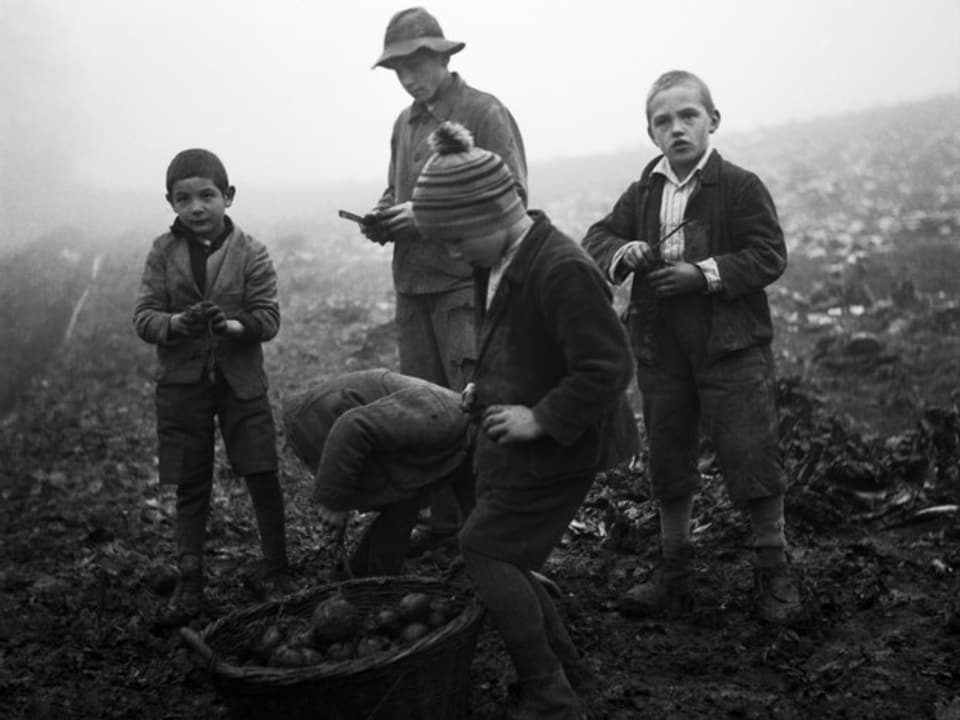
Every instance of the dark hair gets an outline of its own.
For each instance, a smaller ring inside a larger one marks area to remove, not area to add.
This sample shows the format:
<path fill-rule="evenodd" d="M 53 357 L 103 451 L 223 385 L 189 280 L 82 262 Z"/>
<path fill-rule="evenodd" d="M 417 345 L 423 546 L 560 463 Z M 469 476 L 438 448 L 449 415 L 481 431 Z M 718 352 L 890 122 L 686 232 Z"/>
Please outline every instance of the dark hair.
<path fill-rule="evenodd" d="M 176 181 L 192 177 L 210 178 L 222 193 L 226 193 L 229 186 L 228 177 L 225 167 L 219 158 L 213 153 L 204 149 L 195 148 L 184 150 L 177 154 L 169 164 L 166 175 L 166 187 L 168 194 Z"/>
<path fill-rule="evenodd" d="M 712 115 L 717 112 L 709 88 L 703 80 L 691 72 L 680 70 L 673 70 L 662 74 L 653 83 L 647 95 L 646 102 L 646 112 L 648 123 L 650 119 L 650 107 L 655 94 L 679 85 L 691 85 L 699 91 L 701 101 L 708 113 Z"/>

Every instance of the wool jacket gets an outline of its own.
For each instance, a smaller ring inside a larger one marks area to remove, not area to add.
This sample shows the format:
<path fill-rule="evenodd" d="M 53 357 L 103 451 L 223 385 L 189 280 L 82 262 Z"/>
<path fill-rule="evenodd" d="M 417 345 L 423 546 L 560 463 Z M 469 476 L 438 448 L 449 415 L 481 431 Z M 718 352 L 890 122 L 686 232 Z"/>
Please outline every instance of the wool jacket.
<path fill-rule="evenodd" d="M 684 260 L 693 263 L 711 257 L 716 260 L 722 285 L 722 291 L 703 295 L 701 305 L 710 329 L 706 347 L 709 357 L 714 358 L 751 346 L 769 344 L 772 338 L 772 323 L 765 287 L 780 277 L 786 268 L 787 251 L 774 203 L 767 188 L 755 174 L 726 161 L 715 150 L 701 172 L 700 186 L 687 203 Z M 651 172 L 658 161 L 658 156 L 646 166 L 639 180 L 631 184 L 618 200 L 608 215 L 590 227 L 582 244 L 602 269 L 608 268 L 616 251 L 629 241 L 639 240 L 655 246 L 660 237 L 660 206 L 665 178 Z M 671 301 L 656 298 L 645 276 L 634 274 L 627 320 L 635 353 L 639 362 L 652 365 L 656 360 L 654 333 L 658 303 Z"/>
<path fill-rule="evenodd" d="M 133 324 L 138 335 L 144 340 L 157 346 L 155 379 L 160 384 L 197 383 L 215 364 L 239 399 L 251 399 L 265 394 L 268 386 L 263 360 L 261 343 L 272 339 L 279 331 L 280 319 L 276 273 L 265 246 L 235 226 L 222 244 L 207 257 L 205 292 L 200 291 L 191 268 L 189 239 L 169 232 L 155 239 L 146 261 L 133 314 Z M 255 322 L 244 323 L 246 331 L 241 339 L 209 333 L 188 337 L 178 335 L 170 330 L 170 317 L 207 298 L 221 307 L 228 318 L 250 316 Z"/>
<path fill-rule="evenodd" d="M 424 165 L 433 153 L 429 146 L 428 137 L 443 122 L 449 120 L 462 124 L 472 133 L 475 146 L 494 152 L 502 158 L 513 175 L 521 199 L 526 199 L 527 170 L 523 140 L 516 122 L 508 109 L 493 95 L 475 89 L 466 84 L 457 73 L 451 73 L 449 84 L 442 89 L 438 98 L 429 108 L 421 103 L 413 103 L 401 112 L 394 123 L 391 139 L 391 155 L 386 188 L 377 206 L 382 208 L 411 200 L 417 180 Z M 415 229 L 408 232 L 394 235 L 393 276 L 395 289 L 399 292 L 413 294 L 443 292 L 471 286 L 471 269 L 465 261 L 451 259 L 439 243 L 426 241 Z"/>
<path fill-rule="evenodd" d="M 478 355 L 475 379 L 479 410 L 494 404 L 517 404 L 530 407 L 547 435 L 528 443 L 496 444 L 479 431 L 475 458 L 478 471 L 509 467 L 526 472 L 528 483 L 541 484 L 603 470 L 632 456 L 637 450 L 637 428 L 624 394 L 632 377 L 633 364 L 626 334 L 613 309 L 609 286 L 589 256 L 574 242 L 557 230 L 541 212 L 530 212 L 534 222 L 502 276 L 488 309 L 485 303 L 490 270 L 476 270 L 475 281 L 478 336 Z M 525 473 L 502 473 L 515 479 Z"/>
<path fill-rule="evenodd" d="M 459 394 L 435 384 L 380 368 L 350 373 L 313 385 L 284 402 L 283 417 L 286 437 L 298 457 L 315 476 L 314 497 L 325 506 L 338 510 L 372 510 L 417 495 L 425 488 L 450 478 L 466 459 L 468 450 L 467 417 L 461 410 Z"/>

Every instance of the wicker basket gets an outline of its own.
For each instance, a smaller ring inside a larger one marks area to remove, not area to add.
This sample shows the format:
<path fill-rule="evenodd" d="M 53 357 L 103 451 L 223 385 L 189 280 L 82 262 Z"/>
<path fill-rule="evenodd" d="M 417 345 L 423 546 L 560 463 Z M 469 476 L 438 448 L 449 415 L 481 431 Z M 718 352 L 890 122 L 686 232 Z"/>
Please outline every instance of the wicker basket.
<path fill-rule="evenodd" d="M 314 588 L 226 615 L 198 633 L 182 627 L 181 634 L 190 647 L 207 661 L 215 688 L 235 720 L 283 719 L 291 720 L 460 720 L 466 716 L 470 692 L 470 668 L 484 612 L 477 599 L 460 588 L 442 580 L 406 576 L 356 579 Z M 340 591 L 364 613 L 396 602 L 406 593 L 419 592 L 450 597 L 459 612 L 455 618 L 411 644 L 389 653 L 379 653 L 368 657 L 288 669 L 254 665 L 240 665 L 239 660 L 269 624 L 284 618 L 309 618 L 317 603 Z"/>

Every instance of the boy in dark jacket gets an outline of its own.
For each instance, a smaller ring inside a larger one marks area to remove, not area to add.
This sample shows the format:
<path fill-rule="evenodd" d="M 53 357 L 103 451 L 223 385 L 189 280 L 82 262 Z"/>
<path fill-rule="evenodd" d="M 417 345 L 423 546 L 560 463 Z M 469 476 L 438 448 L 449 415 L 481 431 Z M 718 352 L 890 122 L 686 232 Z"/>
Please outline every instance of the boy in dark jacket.
<path fill-rule="evenodd" d="M 400 574 L 419 508 L 426 504 L 430 492 L 439 487 L 450 487 L 463 506 L 471 507 L 473 481 L 467 435 L 468 417 L 460 410 L 460 394 L 427 381 L 379 368 L 354 372 L 313 384 L 288 398 L 284 404 L 283 420 L 287 442 L 315 478 L 313 495 L 320 524 L 331 530 L 342 530 L 349 510 L 378 511 L 378 515 L 367 528 L 349 565 L 354 577 Z"/>
<path fill-rule="evenodd" d="M 157 346 L 156 399 L 160 482 L 176 484 L 176 544 L 180 577 L 173 595 L 158 621 L 165 624 L 183 624 L 202 609 L 203 547 L 212 487 L 216 418 L 233 471 L 246 477 L 258 524 L 264 563 L 251 577 L 262 594 L 285 584 L 287 568 L 284 504 L 278 479 L 274 421 L 268 399 L 261 344 L 276 336 L 280 322 L 276 274 L 265 247 L 235 226 L 226 214 L 236 193 L 220 160 L 207 150 L 191 149 L 179 153 L 169 165 L 166 178 L 167 199 L 177 216 L 169 231 L 156 239 L 148 255 L 133 316 L 135 330 L 142 339 Z"/>
<path fill-rule="evenodd" d="M 799 594 L 786 566 L 783 508 L 786 481 L 779 445 L 771 340 L 772 322 L 764 288 L 781 276 L 786 266 L 786 248 L 771 195 L 757 176 L 722 159 L 709 143 L 721 119 L 704 82 L 689 72 L 667 72 L 655 82 L 647 97 L 648 134 L 664 155 L 653 160 L 617 202 L 609 214 L 589 229 L 583 244 L 612 282 L 619 283 L 632 273 L 634 277 L 628 313 L 628 325 L 635 356 L 649 446 L 649 468 L 653 490 L 660 503 L 663 561 L 651 580 L 627 591 L 620 610 L 637 615 L 688 608 L 692 601 L 692 555 L 690 524 L 694 493 L 698 486 L 698 432 L 701 427 L 711 436 L 731 499 L 748 510 L 755 536 L 755 579 L 760 616 L 771 621 L 786 620 L 799 609 Z"/>
<path fill-rule="evenodd" d="M 475 444 L 476 504 L 458 536 L 465 564 L 514 663 L 521 690 L 521 700 L 513 718 L 564 719 L 582 718 L 582 707 L 574 688 L 589 676 L 548 594 L 532 573 L 540 568 L 578 510 L 597 472 L 631 456 L 636 448 L 636 430 L 624 393 L 633 372 L 627 338 L 611 306 L 609 287 L 591 259 L 541 213 L 526 213 L 505 162 L 495 153 L 474 147 L 468 130 L 454 123 L 443 123 L 434 133 L 430 144 L 435 152 L 420 175 L 413 196 L 413 214 L 423 236 L 444 244 L 453 258 L 466 260 L 473 266 L 478 335 L 474 384 L 466 396 L 478 430 Z"/>

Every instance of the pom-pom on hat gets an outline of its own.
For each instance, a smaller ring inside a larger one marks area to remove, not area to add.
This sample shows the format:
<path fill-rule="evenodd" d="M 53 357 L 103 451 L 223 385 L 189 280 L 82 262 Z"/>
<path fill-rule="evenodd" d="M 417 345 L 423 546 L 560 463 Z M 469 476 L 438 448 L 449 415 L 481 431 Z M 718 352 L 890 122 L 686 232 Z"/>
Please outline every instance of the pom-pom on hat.
<path fill-rule="evenodd" d="M 511 172 L 500 156 L 490 151 L 475 147 L 471 133 L 464 126 L 446 120 L 430 135 L 430 145 L 434 152 L 423 168 L 413 191 L 412 208 L 415 221 L 421 233 L 430 240 L 446 241 L 484 235 L 512 225 L 524 217 L 526 213 Z"/>
<path fill-rule="evenodd" d="M 443 55 L 451 55 L 460 51 L 465 47 L 465 43 L 446 39 L 436 18 L 422 7 L 412 7 L 395 13 L 389 22 L 385 32 L 383 52 L 372 67 L 382 66 L 390 68 L 390 63 L 400 57 L 404 57 L 424 48 Z"/>
<path fill-rule="evenodd" d="M 166 189 L 169 194 L 174 183 L 179 180 L 194 177 L 206 178 L 211 180 L 221 192 L 226 193 L 229 186 L 228 177 L 225 167 L 219 158 L 213 153 L 204 149 L 195 148 L 182 151 L 175 156 L 168 167 L 166 177 Z"/>

